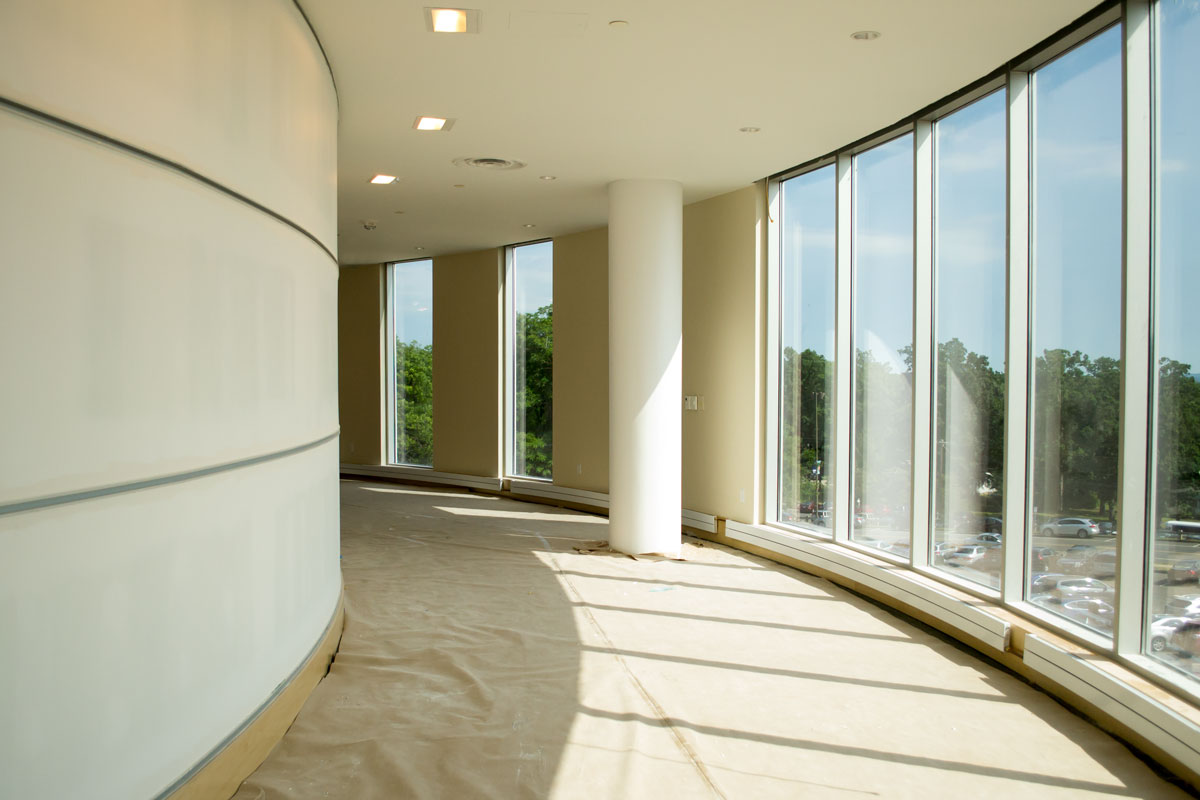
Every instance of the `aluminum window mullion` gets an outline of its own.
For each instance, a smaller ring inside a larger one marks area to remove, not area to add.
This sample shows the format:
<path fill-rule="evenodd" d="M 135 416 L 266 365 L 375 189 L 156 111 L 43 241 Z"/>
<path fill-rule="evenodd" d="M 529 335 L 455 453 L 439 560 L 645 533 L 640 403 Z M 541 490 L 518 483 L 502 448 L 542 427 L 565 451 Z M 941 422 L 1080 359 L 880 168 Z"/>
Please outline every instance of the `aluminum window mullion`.
<path fill-rule="evenodd" d="M 766 412 L 766 454 L 767 476 L 764 499 L 766 520 L 780 522 L 779 492 L 782 473 L 780 462 L 780 396 L 782 389 L 780 377 L 780 362 L 783 352 L 781 337 L 781 281 L 783 268 L 779 238 L 782 234 L 781 214 L 783 209 L 779 180 L 769 181 L 767 203 L 768 225 L 767 246 L 768 250 L 767 289 L 767 334 L 768 350 L 766 368 L 767 373 Z"/>
<path fill-rule="evenodd" d="M 836 291 L 836 327 L 835 398 L 834 402 L 835 422 L 835 442 L 832 452 L 835 487 L 831 522 L 834 540 L 843 543 L 848 541 L 853 512 L 851 506 L 851 489 L 853 441 L 851 423 L 853 398 L 852 393 L 853 344 L 851 340 L 851 295 L 853 284 L 852 232 L 853 210 L 853 157 L 849 154 L 839 154 L 836 163 L 836 206 L 835 229 Z"/>
<path fill-rule="evenodd" d="M 1011 72 L 1008 77 L 1007 128 L 1008 159 L 1007 172 L 1007 255 L 1005 399 L 1003 564 L 1001 590 L 1003 603 L 1013 603 L 1023 600 L 1026 533 L 1027 454 L 1029 365 L 1030 281 L 1030 221 L 1032 214 L 1030 190 L 1031 95 L 1030 76 L 1024 72 Z"/>
<path fill-rule="evenodd" d="M 930 514 L 930 488 L 932 480 L 932 448 L 933 278 L 933 228 L 934 224 L 933 187 L 933 123 L 919 119 L 914 125 L 913 296 L 913 349 L 911 485 L 910 524 L 910 556 L 914 566 L 926 566 L 929 562 Z"/>
<path fill-rule="evenodd" d="M 1152 41 L 1150 4 L 1144 0 L 1129 0 L 1125 4 L 1123 114 L 1124 135 L 1123 306 L 1121 353 L 1118 505 L 1119 533 L 1114 647 L 1119 654 L 1136 654 L 1142 649 L 1143 603 L 1146 587 L 1148 512 L 1147 504 L 1148 444 L 1150 436 L 1150 388 L 1153 378 L 1151 352 L 1152 236 Z"/>
<path fill-rule="evenodd" d="M 394 275 L 394 264 L 387 264 L 384 268 L 384 300 L 383 304 L 385 320 L 384 357 L 385 380 L 382 382 L 384 386 L 385 420 L 384 430 L 386 439 L 381 450 L 383 464 L 398 463 L 399 457 L 397 450 L 397 426 L 396 411 L 397 407 L 396 384 L 395 342 Z"/>
<path fill-rule="evenodd" d="M 503 408 L 504 417 L 503 434 L 504 441 L 502 448 L 504 475 L 514 475 L 515 459 L 516 409 L 515 404 L 515 343 L 516 339 L 513 291 L 513 278 L 514 248 L 510 246 L 504 249 L 503 284 L 503 301 L 504 307 L 503 350 L 504 395 Z"/>

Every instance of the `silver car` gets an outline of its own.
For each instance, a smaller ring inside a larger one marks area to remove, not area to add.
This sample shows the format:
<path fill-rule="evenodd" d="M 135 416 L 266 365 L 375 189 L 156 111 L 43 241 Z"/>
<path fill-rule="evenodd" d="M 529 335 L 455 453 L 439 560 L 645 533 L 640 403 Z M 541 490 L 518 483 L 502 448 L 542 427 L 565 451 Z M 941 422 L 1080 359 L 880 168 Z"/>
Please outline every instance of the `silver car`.
<path fill-rule="evenodd" d="M 1088 538 L 1100 534 L 1100 528 L 1097 523 L 1087 518 L 1075 518 L 1066 517 L 1056 519 L 1043 525 L 1040 532 L 1044 536 L 1074 536 L 1078 538 Z"/>

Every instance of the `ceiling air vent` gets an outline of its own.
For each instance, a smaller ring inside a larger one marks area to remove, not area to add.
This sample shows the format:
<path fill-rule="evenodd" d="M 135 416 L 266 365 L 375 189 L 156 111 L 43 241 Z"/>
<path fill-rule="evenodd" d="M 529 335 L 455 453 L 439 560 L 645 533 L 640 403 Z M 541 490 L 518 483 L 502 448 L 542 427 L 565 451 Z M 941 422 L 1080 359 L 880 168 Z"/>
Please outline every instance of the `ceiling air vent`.
<path fill-rule="evenodd" d="M 519 169 L 525 167 L 525 163 L 517 160 L 492 157 L 466 157 L 455 159 L 453 163 L 458 166 L 465 166 L 472 167 L 494 171 L 498 171 Z"/>

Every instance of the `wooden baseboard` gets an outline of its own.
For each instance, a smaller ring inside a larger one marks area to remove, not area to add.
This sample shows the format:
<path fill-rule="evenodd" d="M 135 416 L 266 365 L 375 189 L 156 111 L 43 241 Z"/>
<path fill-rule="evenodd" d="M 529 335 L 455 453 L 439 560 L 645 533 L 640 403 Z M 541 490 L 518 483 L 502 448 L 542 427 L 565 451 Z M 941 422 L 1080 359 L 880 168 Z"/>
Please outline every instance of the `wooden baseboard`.
<path fill-rule="evenodd" d="M 171 800 L 227 800 L 237 791 L 243 781 L 261 765 L 292 724 L 310 694 L 327 673 L 341 638 L 344 622 L 344 596 L 339 598 L 338 604 L 326 632 L 308 659 L 284 688 L 231 740 L 217 752 L 184 783 L 167 796 Z"/>

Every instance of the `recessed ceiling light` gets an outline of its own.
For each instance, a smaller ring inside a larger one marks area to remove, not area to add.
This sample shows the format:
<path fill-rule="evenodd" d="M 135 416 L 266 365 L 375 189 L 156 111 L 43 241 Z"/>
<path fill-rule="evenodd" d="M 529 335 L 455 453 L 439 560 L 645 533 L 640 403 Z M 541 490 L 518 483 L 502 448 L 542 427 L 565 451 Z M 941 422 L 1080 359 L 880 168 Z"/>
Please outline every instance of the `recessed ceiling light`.
<path fill-rule="evenodd" d="M 522 225 L 523 228 L 530 229 L 536 227 L 536 225 L 527 223 Z"/>
<path fill-rule="evenodd" d="M 615 19 L 616 20 L 611 20 L 608 24 L 610 28 L 619 29 L 625 28 L 629 27 L 629 22 L 625 20 Z"/>
<path fill-rule="evenodd" d="M 417 246 L 413 248 L 416 251 L 424 251 L 426 247 L 421 246 Z"/>
<path fill-rule="evenodd" d="M 739 132 L 747 133 L 751 134 L 760 132 L 761 128 L 757 127 L 749 126 L 738 128 Z"/>
<path fill-rule="evenodd" d="M 370 183 L 378 185 L 385 185 L 394 183 L 398 180 L 397 176 L 378 174 L 370 179 Z"/>
<path fill-rule="evenodd" d="M 479 33 L 480 14 L 479 10 L 472 9 L 439 8 L 428 7 L 424 9 L 426 27 L 428 31 L 438 33 Z"/>
<path fill-rule="evenodd" d="M 557 180 L 557 177 L 552 175 L 543 175 L 538 178 L 543 181 L 548 181 L 546 182 Z"/>
<path fill-rule="evenodd" d="M 877 39 L 882 35 L 878 31 L 864 30 L 852 33 L 850 38 L 860 41 L 869 41 Z"/>
<path fill-rule="evenodd" d="M 403 210 L 397 210 L 393 212 L 393 213 L 397 215 L 401 215 L 405 213 L 405 211 Z"/>
<path fill-rule="evenodd" d="M 452 186 L 454 187 L 452 188 L 461 189 L 465 188 L 465 184 L 456 184 Z"/>
<path fill-rule="evenodd" d="M 451 119 L 426 116 L 419 116 L 414 120 L 413 129 L 421 131 L 448 131 L 453 127 L 455 120 Z"/>

